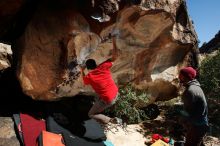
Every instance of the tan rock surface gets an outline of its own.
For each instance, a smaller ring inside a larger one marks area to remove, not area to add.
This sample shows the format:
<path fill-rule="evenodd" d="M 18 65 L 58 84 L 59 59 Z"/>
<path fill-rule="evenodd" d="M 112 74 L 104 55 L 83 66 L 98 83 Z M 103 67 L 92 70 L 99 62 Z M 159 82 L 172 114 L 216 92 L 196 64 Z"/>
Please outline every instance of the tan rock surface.
<path fill-rule="evenodd" d="M 197 38 L 187 13 L 185 2 L 182 0 L 164 0 L 160 1 L 148 0 L 136 1 L 134 6 L 131 2 L 114 0 L 108 1 L 92 0 L 85 3 L 78 1 L 53 1 L 53 5 L 51 5 L 51 0 L 42 2 L 38 2 L 30 19 L 25 27 L 24 31 L 20 36 L 16 38 L 16 50 L 19 54 L 17 72 L 17 76 L 24 92 L 34 99 L 41 100 L 54 100 L 61 97 L 68 96 L 74 96 L 80 93 L 89 95 L 92 90 L 83 85 L 80 73 L 80 65 L 89 58 L 95 58 L 99 63 L 111 57 L 112 42 L 109 37 L 111 33 L 117 35 L 116 42 L 117 48 L 119 52 L 119 56 L 112 69 L 113 76 L 116 82 L 119 86 L 131 83 L 137 88 L 149 91 L 151 95 L 161 99 L 176 95 L 175 85 L 173 85 L 180 66 L 188 61 L 188 55 L 194 48 L 197 42 Z M 163 88 L 158 87 L 164 82 L 168 82 L 168 86 Z M 157 88 L 157 93 L 151 93 L 151 87 Z M 163 89 L 171 91 L 168 93 L 164 92 Z"/>
<path fill-rule="evenodd" d="M 11 46 L 6 44 L 0 43 L 0 70 L 3 70 L 11 66 L 12 53 Z"/>
<path fill-rule="evenodd" d="M 146 139 L 143 134 L 143 133 L 139 132 L 143 130 L 140 126 L 136 124 L 137 125 L 128 125 L 126 128 L 126 130 L 120 127 L 114 128 L 108 131 L 106 135 L 108 140 L 111 141 L 114 145 L 115 146 L 146 146 L 145 142 L 146 140 Z"/>

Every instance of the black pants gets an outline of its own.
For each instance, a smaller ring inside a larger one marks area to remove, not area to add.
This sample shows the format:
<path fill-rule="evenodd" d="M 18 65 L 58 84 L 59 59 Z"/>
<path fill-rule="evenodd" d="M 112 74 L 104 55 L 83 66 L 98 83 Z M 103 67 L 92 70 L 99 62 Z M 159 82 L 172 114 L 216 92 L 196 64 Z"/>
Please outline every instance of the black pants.
<path fill-rule="evenodd" d="M 208 130 L 208 126 L 207 125 L 197 126 L 192 125 L 187 128 L 186 141 L 184 146 L 204 146 L 203 139 L 205 136 Z"/>

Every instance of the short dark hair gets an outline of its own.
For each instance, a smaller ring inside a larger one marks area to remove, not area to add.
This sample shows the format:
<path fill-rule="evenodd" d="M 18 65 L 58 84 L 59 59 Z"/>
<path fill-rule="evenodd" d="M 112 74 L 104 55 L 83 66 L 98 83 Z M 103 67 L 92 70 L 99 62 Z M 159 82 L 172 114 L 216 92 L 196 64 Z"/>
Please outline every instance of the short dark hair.
<path fill-rule="evenodd" d="M 89 59 L 86 61 L 86 65 L 87 69 L 95 69 L 97 66 L 96 61 L 93 59 Z"/>

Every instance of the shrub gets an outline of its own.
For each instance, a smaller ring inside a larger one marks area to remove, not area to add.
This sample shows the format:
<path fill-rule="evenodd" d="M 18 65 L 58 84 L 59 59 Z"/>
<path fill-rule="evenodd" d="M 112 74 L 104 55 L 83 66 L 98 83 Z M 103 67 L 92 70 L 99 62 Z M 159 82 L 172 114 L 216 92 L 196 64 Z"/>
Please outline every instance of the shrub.
<path fill-rule="evenodd" d="M 129 124 L 138 123 L 142 121 L 147 119 L 147 116 L 144 111 L 138 108 L 137 105 L 137 104 L 142 103 L 147 103 L 149 99 L 147 94 L 144 92 L 139 92 L 135 90 L 129 85 L 127 86 L 119 89 L 119 92 L 118 99 L 115 105 L 111 108 L 106 111 L 106 114 L 108 114 L 112 116 L 115 116 L 120 118 L 124 121 Z"/>
<path fill-rule="evenodd" d="M 204 91 L 207 96 L 207 97 L 212 98 L 220 98 L 220 70 L 219 72 L 220 66 L 220 50 L 218 50 L 216 54 L 216 55 L 208 57 L 201 62 L 200 71 L 200 75 L 199 80 Z"/>

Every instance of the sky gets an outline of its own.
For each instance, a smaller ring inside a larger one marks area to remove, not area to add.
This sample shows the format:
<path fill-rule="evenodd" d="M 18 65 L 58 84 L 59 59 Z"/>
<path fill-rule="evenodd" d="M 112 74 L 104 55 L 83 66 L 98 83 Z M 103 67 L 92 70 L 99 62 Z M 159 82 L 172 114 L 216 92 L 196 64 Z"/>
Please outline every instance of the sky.
<path fill-rule="evenodd" d="M 217 33 L 220 29 L 220 0 L 186 0 L 187 4 L 188 12 L 190 16 L 194 23 L 194 26 L 198 36 L 198 38 L 200 42 L 199 46 L 200 46 L 205 42 L 209 42 Z"/>

